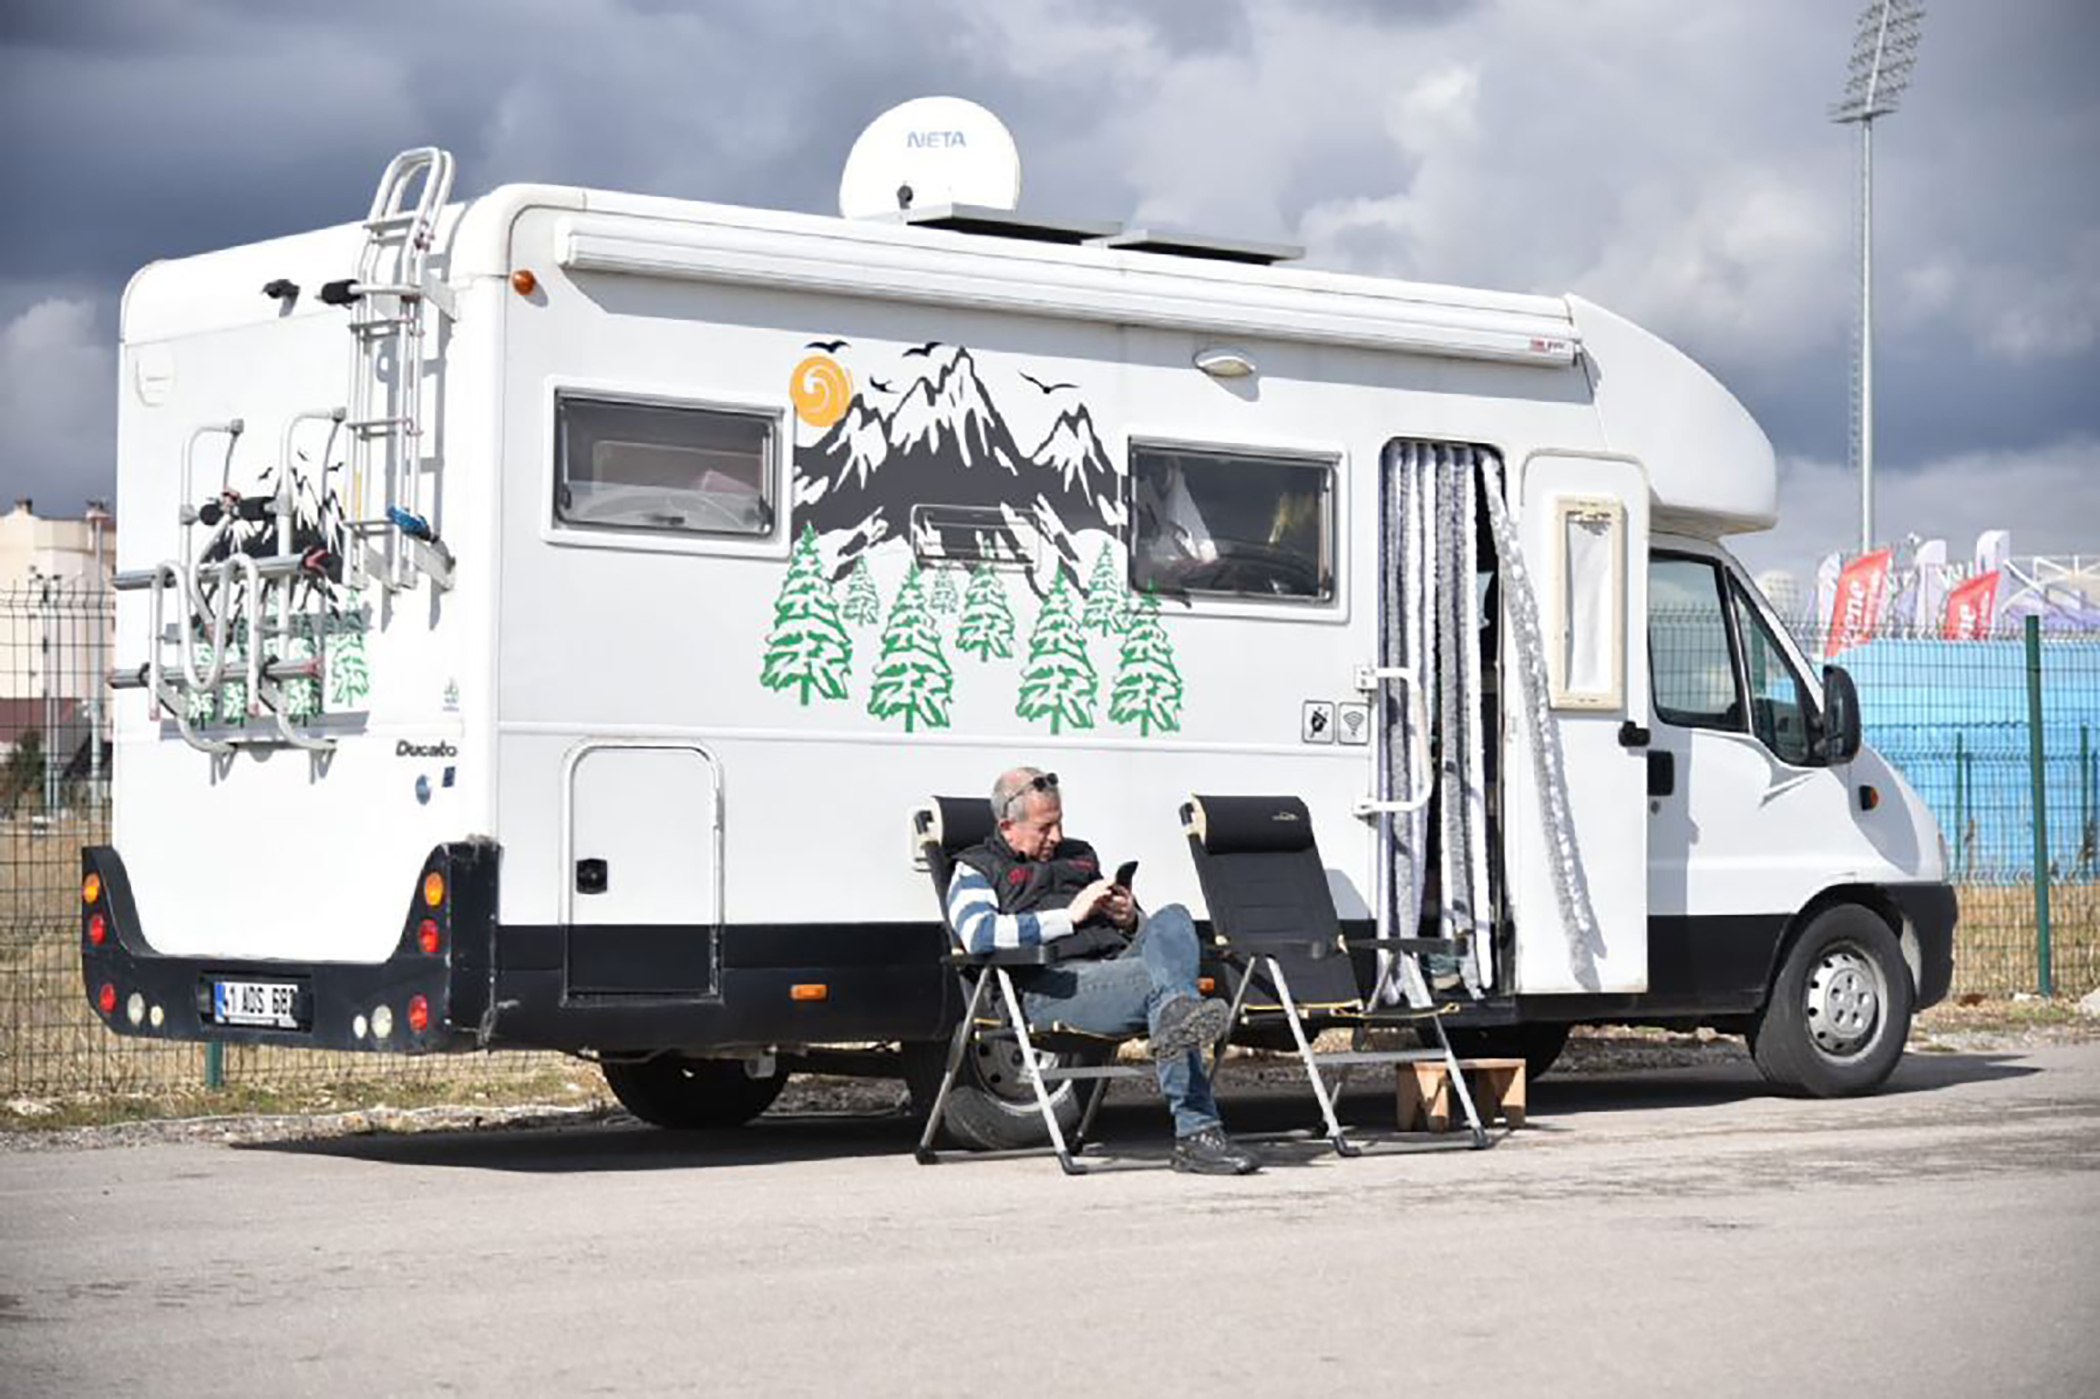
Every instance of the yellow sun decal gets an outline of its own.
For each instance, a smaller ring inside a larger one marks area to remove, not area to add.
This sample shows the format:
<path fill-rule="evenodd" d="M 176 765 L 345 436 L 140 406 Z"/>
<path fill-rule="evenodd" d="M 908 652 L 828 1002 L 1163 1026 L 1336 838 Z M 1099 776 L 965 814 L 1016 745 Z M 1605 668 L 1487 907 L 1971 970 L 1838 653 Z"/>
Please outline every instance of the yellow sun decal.
<path fill-rule="evenodd" d="M 853 394 L 851 374 L 829 356 L 812 354 L 793 370 L 790 395 L 800 420 L 818 429 L 828 428 L 845 414 Z"/>

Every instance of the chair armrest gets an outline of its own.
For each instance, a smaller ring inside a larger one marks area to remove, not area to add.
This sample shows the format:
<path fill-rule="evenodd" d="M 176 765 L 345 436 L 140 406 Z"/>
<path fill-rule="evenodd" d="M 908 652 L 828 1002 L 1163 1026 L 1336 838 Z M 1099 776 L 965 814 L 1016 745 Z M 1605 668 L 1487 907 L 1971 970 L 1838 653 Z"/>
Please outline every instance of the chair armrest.
<path fill-rule="evenodd" d="M 1371 937 L 1345 939 L 1345 945 L 1350 948 L 1385 948 L 1400 951 L 1423 953 L 1455 953 L 1460 949 L 1456 939 L 1433 938 Z"/>
<path fill-rule="evenodd" d="M 1051 946 L 1044 944 L 999 949 L 983 954 L 972 954 L 952 947 L 948 959 L 956 966 L 1008 967 L 1042 966 L 1051 964 Z"/>

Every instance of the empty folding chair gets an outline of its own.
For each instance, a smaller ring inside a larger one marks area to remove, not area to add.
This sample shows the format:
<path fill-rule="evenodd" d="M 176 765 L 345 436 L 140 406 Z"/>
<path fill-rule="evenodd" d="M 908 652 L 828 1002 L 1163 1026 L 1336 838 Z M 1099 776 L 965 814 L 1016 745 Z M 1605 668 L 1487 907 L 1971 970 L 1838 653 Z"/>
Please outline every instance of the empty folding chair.
<path fill-rule="evenodd" d="M 1280 1018 L 1288 1025 L 1323 1119 L 1326 1135 L 1341 1155 L 1360 1154 L 1341 1126 L 1321 1066 L 1442 1062 L 1478 1147 L 1487 1139 L 1435 1005 L 1421 1009 L 1377 1007 L 1374 989 L 1361 980 L 1352 950 L 1380 948 L 1404 957 L 1455 950 L 1451 940 L 1413 937 L 1344 937 L 1304 801 L 1292 796 L 1193 796 L 1180 811 L 1218 949 L 1237 982 L 1224 1045 L 1243 1021 Z M 1312 1015 L 1359 1030 L 1386 1026 L 1431 1027 L 1436 1048 L 1373 1050 L 1363 1048 L 1361 1033 L 1350 1051 L 1315 1053 L 1303 1022 Z"/>
<path fill-rule="evenodd" d="M 922 1165 L 938 1160 L 934 1145 L 966 1058 L 982 1049 L 1015 1051 L 1059 1164 L 1068 1175 L 1084 1174 L 1085 1167 L 1076 1160 L 1113 1077 L 1152 1077 L 1152 1067 L 1113 1063 L 1115 1046 L 1134 1036 L 1105 1037 L 1054 1024 L 1040 1026 L 1029 1024 L 1011 970 L 1048 965 L 1055 960 L 1054 948 L 1039 945 L 970 953 L 947 918 L 947 895 L 956 855 L 987 838 L 995 828 L 986 798 L 936 797 L 913 814 L 914 837 L 927 865 L 950 942 L 950 961 L 962 983 L 964 1009 L 951 1040 L 942 1074 L 916 1154 Z M 1052 1101 L 1053 1085 L 1067 1080 L 1093 1084 L 1069 1145 Z M 1057 1056 L 1056 1064 L 1044 1063 L 1045 1053 Z"/>

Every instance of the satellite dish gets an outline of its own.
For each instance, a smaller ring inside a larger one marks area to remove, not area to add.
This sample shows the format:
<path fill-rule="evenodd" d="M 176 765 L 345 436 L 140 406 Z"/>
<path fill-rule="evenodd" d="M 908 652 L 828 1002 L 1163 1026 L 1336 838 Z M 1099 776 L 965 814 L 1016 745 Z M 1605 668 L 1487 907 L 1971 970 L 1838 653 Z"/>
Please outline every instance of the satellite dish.
<path fill-rule="evenodd" d="M 893 214 L 903 209 L 963 204 L 1011 210 L 1017 206 L 1021 184 L 1020 160 L 1013 137 L 996 115 L 974 102 L 954 97 L 928 97 L 909 100 L 884 112 L 866 127 L 853 145 L 842 174 L 839 197 L 841 214 L 851 219 Z"/>

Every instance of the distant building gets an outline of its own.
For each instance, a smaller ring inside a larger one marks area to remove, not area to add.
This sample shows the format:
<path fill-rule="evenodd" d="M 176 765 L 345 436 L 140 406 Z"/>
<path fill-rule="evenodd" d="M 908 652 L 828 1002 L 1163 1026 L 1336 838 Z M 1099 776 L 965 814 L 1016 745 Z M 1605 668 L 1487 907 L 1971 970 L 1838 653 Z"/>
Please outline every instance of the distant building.
<path fill-rule="evenodd" d="M 36 730 L 54 783 L 103 771 L 90 737 L 98 730 L 106 734 L 107 691 L 101 678 L 112 661 L 112 611 L 109 585 L 114 572 L 115 531 L 113 518 L 104 503 L 91 501 L 80 518 L 48 518 L 37 515 L 29 498 L 18 498 L 9 512 L 0 516 L 0 754 L 11 752 L 26 732 Z"/>

